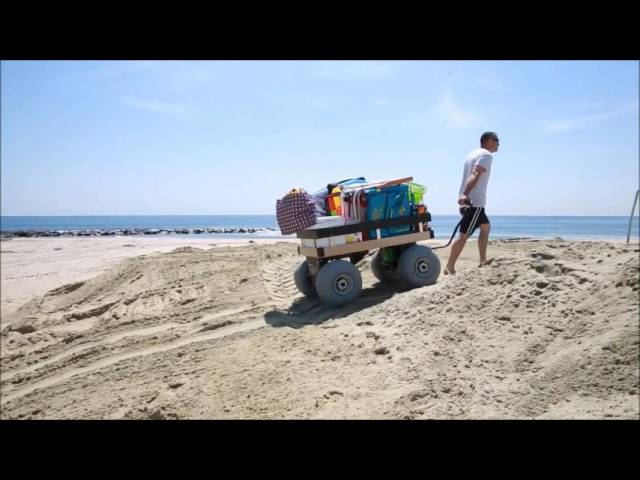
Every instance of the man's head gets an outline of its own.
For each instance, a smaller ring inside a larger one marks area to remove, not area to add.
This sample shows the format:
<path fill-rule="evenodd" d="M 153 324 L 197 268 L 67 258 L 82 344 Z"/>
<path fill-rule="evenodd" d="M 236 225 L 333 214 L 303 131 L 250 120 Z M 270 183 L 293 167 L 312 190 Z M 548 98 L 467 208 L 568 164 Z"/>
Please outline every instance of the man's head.
<path fill-rule="evenodd" d="M 482 134 L 480 139 L 481 147 L 486 149 L 493 153 L 497 151 L 499 147 L 499 140 L 497 134 L 494 132 L 486 132 Z"/>

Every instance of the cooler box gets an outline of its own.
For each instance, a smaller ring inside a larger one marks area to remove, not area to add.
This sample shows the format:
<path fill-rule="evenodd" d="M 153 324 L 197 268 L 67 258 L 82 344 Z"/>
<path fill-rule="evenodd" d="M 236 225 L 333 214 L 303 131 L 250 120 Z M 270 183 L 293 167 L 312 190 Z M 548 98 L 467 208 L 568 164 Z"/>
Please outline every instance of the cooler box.
<path fill-rule="evenodd" d="M 302 245 L 306 247 L 318 248 L 325 247 L 330 247 L 363 241 L 361 233 L 353 233 L 349 234 L 313 239 L 302 239 Z M 348 220 L 341 216 L 323 216 L 317 218 L 317 223 L 306 230 L 311 230 L 342 226 L 346 224 L 358 223 L 352 220 Z"/>

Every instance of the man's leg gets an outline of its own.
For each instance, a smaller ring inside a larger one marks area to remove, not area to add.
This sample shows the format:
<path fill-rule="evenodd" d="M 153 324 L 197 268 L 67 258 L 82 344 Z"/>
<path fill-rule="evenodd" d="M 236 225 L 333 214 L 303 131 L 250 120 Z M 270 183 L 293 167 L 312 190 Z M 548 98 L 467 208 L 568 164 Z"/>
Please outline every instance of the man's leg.
<path fill-rule="evenodd" d="M 486 261 L 486 254 L 487 250 L 488 240 L 490 229 L 490 223 L 484 223 L 479 225 L 479 234 L 478 243 L 480 259 L 480 266 Z"/>
<path fill-rule="evenodd" d="M 447 270 L 451 273 L 455 273 L 455 264 L 464 247 L 466 242 L 468 238 L 467 234 L 461 232 L 457 238 L 454 241 L 451 246 L 450 252 L 447 264 Z"/>

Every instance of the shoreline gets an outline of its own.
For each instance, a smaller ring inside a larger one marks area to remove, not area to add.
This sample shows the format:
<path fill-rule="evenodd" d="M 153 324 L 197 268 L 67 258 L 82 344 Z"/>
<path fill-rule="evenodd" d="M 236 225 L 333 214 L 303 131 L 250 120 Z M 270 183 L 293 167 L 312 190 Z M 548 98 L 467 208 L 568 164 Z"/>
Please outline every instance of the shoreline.
<path fill-rule="evenodd" d="M 250 241 L 299 241 L 295 234 L 283 235 L 275 233 L 273 235 L 265 234 L 238 233 L 234 234 L 226 233 L 190 233 L 186 234 L 176 233 L 171 234 L 153 233 L 146 234 L 142 233 L 132 234 L 113 234 L 102 235 L 98 234 L 62 235 L 17 235 L 9 234 L 2 232 L 0 236 L 0 242 L 6 242 L 14 240 L 36 240 L 40 241 L 74 239 L 95 240 L 109 239 L 114 240 L 140 239 L 151 240 L 157 239 L 162 240 L 189 241 L 214 241 L 229 243 L 246 243 Z M 554 241 L 626 243 L 626 237 L 600 237 L 596 238 L 580 236 L 498 236 L 490 235 L 489 241 Z M 447 243 L 451 234 L 439 236 L 431 241 Z M 628 244 L 640 244 L 640 237 L 631 235 Z M 477 240 L 477 231 L 468 241 Z"/>

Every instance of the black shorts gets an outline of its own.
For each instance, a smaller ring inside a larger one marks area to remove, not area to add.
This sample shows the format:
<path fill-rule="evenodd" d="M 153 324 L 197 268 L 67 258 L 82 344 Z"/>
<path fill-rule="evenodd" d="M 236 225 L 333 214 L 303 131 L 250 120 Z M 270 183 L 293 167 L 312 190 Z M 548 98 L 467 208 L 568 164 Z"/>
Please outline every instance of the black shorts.
<path fill-rule="evenodd" d="M 465 209 L 464 208 L 462 221 L 460 225 L 459 231 L 466 234 L 470 237 L 474 232 L 478 225 L 483 224 L 490 224 L 488 217 L 486 215 L 484 207 L 469 207 Z"/>

